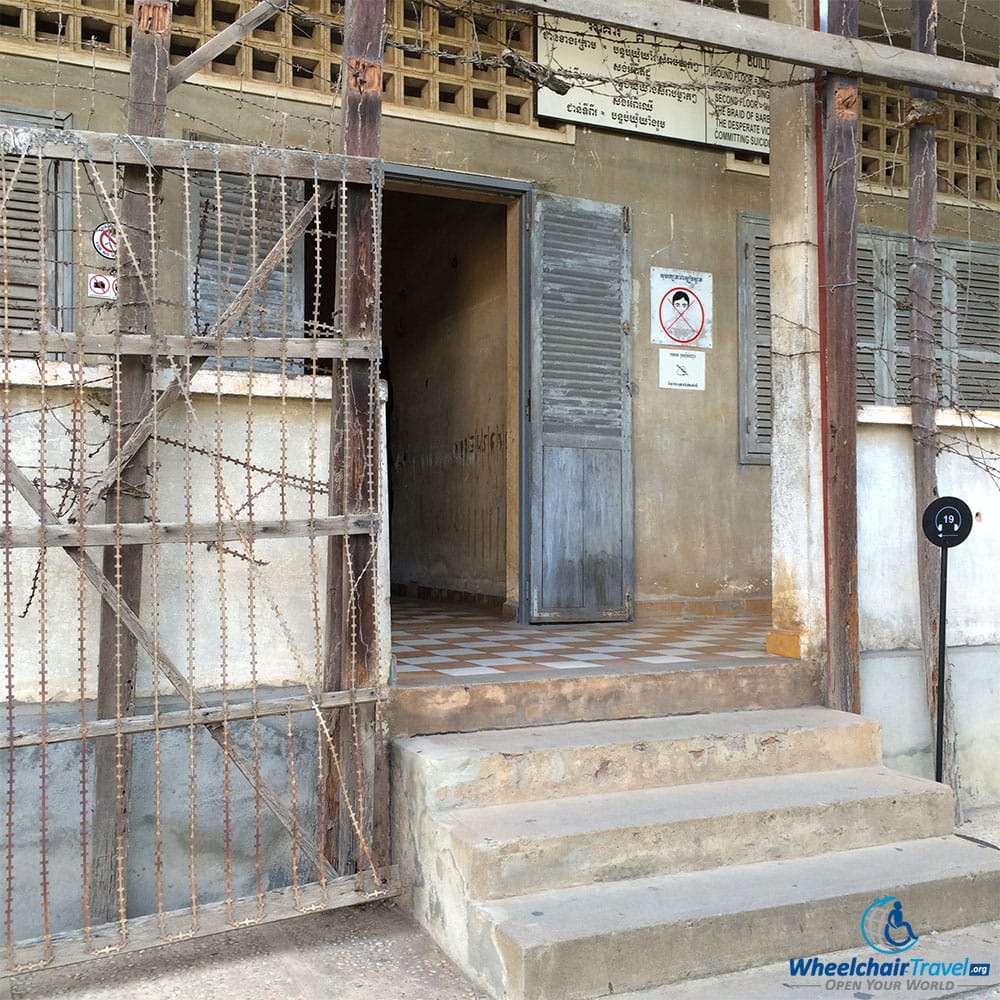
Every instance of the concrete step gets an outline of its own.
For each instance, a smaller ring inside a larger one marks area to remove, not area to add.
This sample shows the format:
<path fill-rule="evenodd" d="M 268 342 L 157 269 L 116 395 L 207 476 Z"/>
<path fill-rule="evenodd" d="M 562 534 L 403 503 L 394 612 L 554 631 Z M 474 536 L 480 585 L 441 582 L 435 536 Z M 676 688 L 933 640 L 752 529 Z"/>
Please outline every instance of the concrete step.
<path fill-rule="evenodd" d="M 495 996 L 518 1000 L 582 1000 L 759 966 L 791 958 L 821 956 L 842 948 L 855 947 L 865 960 L 877 954 L 862 943 L 860 918 L 873 900 L 890 894 L 903 902 L 905 917 L 916 934 L 996 920 L 1000 915 L 1000 852 L 956 837 L 940 837 L 800 858 L 548 891 L 470 906 L 469 960 Z"/>
<path fill-rule="evenodd" d="M 600 791 L 682 785 L 730 779 L 870 766 L 881 762 L 881 729 L 876 721 L 815 706 L 722 713 L 574 723 L 529 728 L 406 738 L 394 741 L 395 762 L 415 809 L 434 810 L 570 797 Z"/>
<path fill-rule="evenodd" d="M 875 766 L 857 769 L 716 781 L 678 787 L 654 788 L 455 810 L 440 820 L 450 827 L 454 857 L 473 899 L 493 899 L 556 888 L 795 857 L 948 834 L 953 830 L 953 796 L 946 786 Z"/>
<path fill-rule="evenodd" d="M 410 675 L 405 686 L 392 688 L 388 711 L 391 730 L 396 737 L 517 728 L 614 718 L 621 719 L 739 710 L 786 708 L 820 704 L 824 695 L 824 684 L 818 663 L 767 656 L 756 659 L 729 659 L 658 665 L 656 669 L 640 670 L 612 661 L 557 677 L 526 670 L 497 681 L 490 675 L 464 677 L 463 683 L 417 682 Z"/>

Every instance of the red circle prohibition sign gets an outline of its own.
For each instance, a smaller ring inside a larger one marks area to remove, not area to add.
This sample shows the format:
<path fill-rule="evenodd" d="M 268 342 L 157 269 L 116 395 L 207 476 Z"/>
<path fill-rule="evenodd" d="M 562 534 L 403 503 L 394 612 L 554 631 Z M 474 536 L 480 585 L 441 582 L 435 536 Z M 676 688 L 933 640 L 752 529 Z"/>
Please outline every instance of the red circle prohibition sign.
<path fill-rule="evenodd" d="M 697 294 L 685 286 L 675 286 L 667 291 L 661 299 L 658 310 L 658 316 L 661 327 L 668 337 L 676 343 L 687 344 L 696 340 L 704 330 L 705 322 L 705 309 Z M 664 312 L 665 305 L 669 305 L 670 316 L 665 319 Z"/>
<path fill-rule="evenodd" d="M 114 224 L 105 222 L 97 226 L 93 233 L 93 244 L 95 249 L 102 256 L 109 259 L 114 259 L 117 254 L 117 233 Z"/>

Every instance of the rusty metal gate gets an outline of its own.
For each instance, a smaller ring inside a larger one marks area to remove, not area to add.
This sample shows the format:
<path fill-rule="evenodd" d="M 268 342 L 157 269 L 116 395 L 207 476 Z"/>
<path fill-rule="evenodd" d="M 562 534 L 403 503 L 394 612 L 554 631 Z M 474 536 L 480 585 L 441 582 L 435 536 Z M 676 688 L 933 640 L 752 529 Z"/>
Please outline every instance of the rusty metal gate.
<path fill-rule="evenodd" d="M 204 141 L 43 129 L 28 122 L 0 128 L 0 367 L 2 371 L 2 662 L 6 699 L 0 741 L 5 807 L 0 823 L 7 974 L 395 893 L 388 855 L 388 793 L 381 709 L 388 673 L 378 318 L 381 164 L 375 157 L 255 148 Z M 107 263 L 101 270 L 81 265 L 97 251 Z"/>

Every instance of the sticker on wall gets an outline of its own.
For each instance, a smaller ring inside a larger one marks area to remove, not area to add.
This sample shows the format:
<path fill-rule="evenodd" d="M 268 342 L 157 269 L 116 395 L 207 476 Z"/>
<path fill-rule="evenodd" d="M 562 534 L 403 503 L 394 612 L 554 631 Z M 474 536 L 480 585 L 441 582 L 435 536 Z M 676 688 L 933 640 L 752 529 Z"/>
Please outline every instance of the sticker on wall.
<path fill-rule="evenodd" d="M 704 390 L 706 382 L 705 373 L 706 369 L 705 362 L 706 355 L 700 351 L 660 349 L 659 354 L 659 384 L 661 388 L 693 390 Z"/>
<path fill-rule="evenodd" d="M 115 259 L 117 252 L 117 236 L 114 224 L 109 222 L 103 222 L 95 228 L 92 235 L 92 240 L 95 250 L 103 257 L 109 259 Z"/>
<path fill-rule="evenodd" d="M 87 297 L 109 300 L 117 300 L 118 290 L 118 280 L 116 276 L 105 274 L 93 274 L 88 274 L 87 285 Z"/>
<path fill-rule="evenodd" d="M 705 349 L 712 347 L 712 277 L 711 273 L 674 271 L 658 268 L 650 268 L 651 310 L 651 339 L 653 343 L 684 346 Z"/>

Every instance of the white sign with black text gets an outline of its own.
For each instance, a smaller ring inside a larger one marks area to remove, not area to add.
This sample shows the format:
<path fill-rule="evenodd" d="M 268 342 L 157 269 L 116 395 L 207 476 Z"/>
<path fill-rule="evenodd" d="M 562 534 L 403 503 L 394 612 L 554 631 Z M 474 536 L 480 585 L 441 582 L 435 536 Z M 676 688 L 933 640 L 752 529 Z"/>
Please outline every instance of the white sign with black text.
<path fill-rule="evenodd" d="M 706 355 L 702 352 L 689 350 L 660 349 L 659 354 L 659 384 L 661 388 L 692 390 L 704 391 L 706 385 L 705 366 Z"/>
<path fill-rule="evenodd" d="M 604 24 L 540 15 L 537 32 L 538 61 L 572 84 L 565 96 L 545 87 L 538 90 L 538 115 L 564 121 L 766 154 L 769 147 L 769 61 L 763 57 L 686 46 L 663 36 L 639 33 Z"/>

